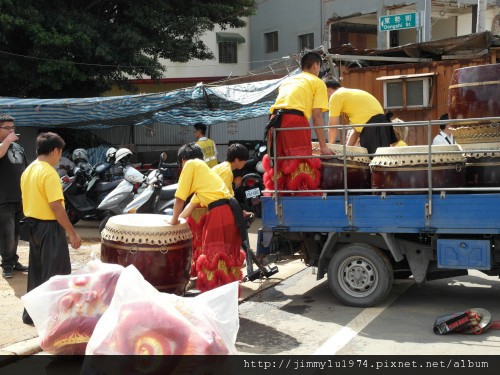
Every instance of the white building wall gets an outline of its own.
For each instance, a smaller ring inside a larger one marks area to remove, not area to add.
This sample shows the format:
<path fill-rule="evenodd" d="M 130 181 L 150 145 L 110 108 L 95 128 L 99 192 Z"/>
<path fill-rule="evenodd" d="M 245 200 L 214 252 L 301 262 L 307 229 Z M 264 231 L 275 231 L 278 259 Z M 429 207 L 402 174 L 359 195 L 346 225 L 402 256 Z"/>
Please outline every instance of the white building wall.
<path fill-rule="evenodd" d="M 201 39 L 215 56 L 215 60 L 193 60 L 186 63 L 178 63 L 163 59 L 159 61 L 167 68 L 163 78 L 182 78 L 205 77 L 218 77 L 241 76 L 247 74 L 250 68 L 250 40 L 249 25 L 243 28 L 222 30 L 217 26 L 213 32 L 206 33 Z M 237 33 L 241 35 L 245 38 L 245 42 L 237 45 L 237 59 L 238 63 L 234 64 L 220 64 L 218 57 L 218 45 L 216 41 L 216 32 L 226 32 Z"/>

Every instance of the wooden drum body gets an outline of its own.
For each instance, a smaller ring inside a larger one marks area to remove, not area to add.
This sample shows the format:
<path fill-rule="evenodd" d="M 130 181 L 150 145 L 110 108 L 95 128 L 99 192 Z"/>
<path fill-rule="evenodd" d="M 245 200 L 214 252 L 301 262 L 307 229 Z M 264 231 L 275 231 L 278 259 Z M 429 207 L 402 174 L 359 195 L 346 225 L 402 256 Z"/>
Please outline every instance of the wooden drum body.
<path fill-rule="evenodd" d="M 369 154 L 366 148 L 351 146 L 346 146 L 344 155 L 344 146 L 339 144 L 328 144 L 327 145 L 335 154 L 333 158 L 329 159 L 322 159 L 322 163 L 320 189 L 325 190 L 333 190 L 344 189 L 344 161 L 347 168 L 347 189 L 370 189 L 371 182 L 370 169 L 369 165 L 370 161 L 369 157 L 364 155 Z M 319 155 L 319 144 L 313 141 L 313 154 Z"/>
<path fill-rule="evenodd" d="M 448 92 L 448 113 L 450 119 L 493 117 L 500 116 L 500 104 L 498 100 L 500 96 L 500 64 L 489 64 L 460 68 L 455 70 L 452 76 Z"/>
<path fill-rule="evenodd" d="M 370 164 L 371 172 L 371 186 L 375 189 L 397 189 L 420 188 L 428 188 L 428 170 L 429 146 L 409 146 L 407 147 L 379 147 L 376 152 L 374 157 Z M 438 146 L 431 146 L 432 188 L 456 188 L 465 186 L 465 157 L 461 154 L 446 153 L 446 152 L 461 151 L 460 145 L 440 145 Z M 423 192 L 393 192 L 398 194 L 405 193 L 425 193 Z M 415 155 L 415 153 L 427 153 L 422 155 Z"/>
<path fill-rule="evenodd" d="M 134 265 L 148 282 L 160 291 L 183 295 L 188 282 L 192 258 L 192 234 L 187 224 L 183 220 L 180 225 L 173 226 L 168 223 L 169 216 L 154 214 L 125 214 L 111 217 L 108 221 L 105 228 L 101 234 L 101 260 L 104 262 L 118 264 L 125 266 Z"/>
<path fill-rule="evenodd" d="M 467 159 L 466 170 L 466 187 L 500 187 L 500 143 L 479 143 L 477 144 L 466 144 L 461 146 Z"/>

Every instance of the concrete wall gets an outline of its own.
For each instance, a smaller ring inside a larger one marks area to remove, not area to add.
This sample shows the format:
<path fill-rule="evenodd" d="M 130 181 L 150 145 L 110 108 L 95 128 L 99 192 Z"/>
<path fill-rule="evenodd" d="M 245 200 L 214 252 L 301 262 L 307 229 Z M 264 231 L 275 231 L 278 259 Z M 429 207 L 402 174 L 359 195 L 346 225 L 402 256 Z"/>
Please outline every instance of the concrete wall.
<path fill-rule="evenodd" d="M 259 5 L 256 15 L 250 17 L 251 31 L 250 29 L 251 47 L 251 54 L 252 60 L 251 69 L 254 69 L 265 66 L 290 54 L 294 54 L 299 53 L 298 36 L 303 34 L 314 33 L 314 45 L 318 46 L 322 44 L 321 9 L 321 4 L 322 0 L 293 1 L 289 0 L 269 0 Z M 278 52 L 266 53 L 265 48 L 265 39 L 264 34 L 270 32 L 278 31 Z"/>

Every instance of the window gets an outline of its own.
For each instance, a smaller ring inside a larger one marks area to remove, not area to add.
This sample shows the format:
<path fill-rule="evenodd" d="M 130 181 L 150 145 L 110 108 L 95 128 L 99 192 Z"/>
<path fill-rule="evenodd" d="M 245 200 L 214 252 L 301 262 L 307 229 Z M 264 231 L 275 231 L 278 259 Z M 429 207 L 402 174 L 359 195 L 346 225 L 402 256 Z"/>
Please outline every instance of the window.
<path fill-rule="evenodd" d="M 266 53 L 277 52 L 278 50 L 278 33 L 279 32 L 275 31 L 274 32 L 266 33 L 264 35 L 265 39 L 265 43 Z"/>
<path fill-rule="evenodd" d="M 219 50 L 219 63 L 237 63 L 237 43 L 235 42 L 220 42 L 219 44 L 218 42 Z"/>
<path fill-rule="evenodd" d="M 331 24 L 330 30 L 331 48 L 337 48 L 345 44 L 349 44 L 349 43 L 359 49 L 365 49 L 376 48 L 377 44 L 377 26 L 375 25 L 340 22 Z"/>
<path fill-rule="evenodd" d="M 298 40 L 299 52 L 303 51 L 305 49 L 314 49 L 314 33 L 310 33 L 308 34 L 298 35 Z"/>
<path fill-rule="evenodd" d="M 416 74 L 396 76 L 388 76 L 376 78 L 378 80 L 384 80 L 384 109 L 399 108 L 425 108 L 430 106 L 429 99 L 430 101 L 434 73 L 424 73 L 422 74 Z"/>

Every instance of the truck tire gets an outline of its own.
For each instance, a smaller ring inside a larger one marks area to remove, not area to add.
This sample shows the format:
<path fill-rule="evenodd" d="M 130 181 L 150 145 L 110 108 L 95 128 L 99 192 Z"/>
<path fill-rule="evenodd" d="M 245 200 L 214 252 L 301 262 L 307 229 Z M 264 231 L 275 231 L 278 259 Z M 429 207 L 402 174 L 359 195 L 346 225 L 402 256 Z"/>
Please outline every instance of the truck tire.
<path fill-rule="evenodd" d="M 388 258 L 380 249 L 363 244 L 349 244 L 334 253 L 329 263 L 328 272 L 328 279 L 330 288 L 333 294 L 344 304 L 348 306 L 359 307 L 367 307 L 375 305 L 385 299 L 391 290 L 393 283 L 393 271 L 392 266 Z"/>

